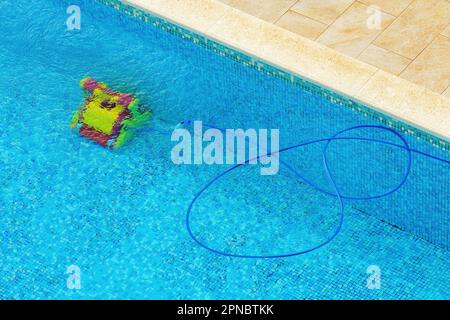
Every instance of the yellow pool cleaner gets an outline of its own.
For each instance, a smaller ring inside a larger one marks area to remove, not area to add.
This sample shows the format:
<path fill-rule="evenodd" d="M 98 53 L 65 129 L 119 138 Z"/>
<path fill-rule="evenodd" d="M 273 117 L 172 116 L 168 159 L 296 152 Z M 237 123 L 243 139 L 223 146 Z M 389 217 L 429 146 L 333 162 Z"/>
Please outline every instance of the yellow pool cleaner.
<path fill-rule="evenodd" d="M 138 100 L 133 95 L 114 91 L 110 89 L 103 83 L 95 80 L 89 77 L 86 77 L 81 80 L 80 84 L 85 93 L 85 102 L 75 114 L 72 119 L 70 127 L 79 129 L 80 134 L 96 142 L 104 147 L 108 147 L 114 149 L 119 148 L 125 144 L 134 133 L 128 128 L 143 126 L 151 117 L 151 111 L 143 109 Z"/>

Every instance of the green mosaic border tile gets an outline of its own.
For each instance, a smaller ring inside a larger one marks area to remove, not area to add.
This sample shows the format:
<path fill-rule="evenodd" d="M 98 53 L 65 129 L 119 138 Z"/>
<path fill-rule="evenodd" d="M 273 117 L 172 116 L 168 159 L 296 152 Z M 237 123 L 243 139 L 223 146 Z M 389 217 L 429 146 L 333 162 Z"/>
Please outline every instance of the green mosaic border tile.
<path fill-rule="evenodd" d="M 119 0 L 94 0 L 100 3 L 110 6 L 128 15 L 132 16 L 153 26 L 212 51 L 220 56 L 228 58 L 271 76 L 279 78 L 299 87 L 303 90 L 312 94 L 316 94 L 337 105 L 348 108 L 372 120 L 374 120 L 388 127 L 401 131 L 403 134 L 412 136 L 429 143 L 435 147 L 441 149 L 450 153 L 450 142 L 395 119 L 375 110 L 364 104 L 340 93 L 335 92 L 329 89 L 274 66 L 264 61 L 228 47 L 218 42 L 196 33 L 143 10 L 124 3 Z"/>

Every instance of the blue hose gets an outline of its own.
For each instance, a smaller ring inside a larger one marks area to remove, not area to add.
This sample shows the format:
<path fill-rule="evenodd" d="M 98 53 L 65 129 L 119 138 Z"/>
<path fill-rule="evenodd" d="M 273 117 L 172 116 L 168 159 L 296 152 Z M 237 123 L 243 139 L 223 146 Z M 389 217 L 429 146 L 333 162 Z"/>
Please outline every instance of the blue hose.
<path fill-rule="evenodd" d="M 342 228 L 344 220 L 344 200 L 369 200 L 382 198 L 391 195 L 400 189 L 406 182 L 410 173 L 412 164 L 412 153 L 427 157 L 444 163 L 450 166 L 450 161 L 443 159 L 421 151 L 410 148 L 408 143 L 402 135 L 390 128 L 378 125 L 358 125 L 340 131 L 331 137 L 313 140 L 284 148 L 276 152 L 265 154 L 252 159 L 248 159 L 243 163 L 235 165 L 221 173 L 208 182 L 200 191 L 198 191 L 190 203 L 186 213 L 185 224 L 190 237 L 199 245 L 209 251 L 219 255 L 236 258 L 259 259 L 268 259 L 292 257 L 302 255 L 319 249 L 330 243 L 339 233 Z M 287 151 L 322 142 L 326 142 L 322 152 L 323 167 L 332 186 L 333 192 L 326 190 L 307 178 L 287 163 L 281 160 L 280 163 L 290 170 L 299 179 L 303 181 L 314 189 L 327 195 L 336 197 L 339 203 L 339 221 L 333 232 L 322 242 L 314 246 L 299 251 L 270 255 L 243 255 L 230 253 L 212 248 L 198 239 L 193 233 L 191 226 L 190 219 L 193 207 L 200 196 L 217 181 L 227 174 L 242 166 L 260 158 L 282 153 Z M 403 176 L 399 183 L 391 189 L 380 194 L 370 196 L 362 197 L 341 194 L 338 188 L 335 180 L 330 170 L 327 155 L 327 151 L 331 141 L 341 140 L 364 141 L 374 143 L 378 143 L 405 150 L 407 154 L 407 162 Z M 372 138 L 356 137 L 339 137 L 341 134 L 360 129 L 375 129 L 390 132 L 396 136 L 402 141 L 401 145 L 384 140 Z M 192 124 L 193 120 L 187 120 L 180 123 L 185 126 Z M 217 129 L 223 132 L 226 130 L 210 125 L 202 124 L 207 127 Z"/>

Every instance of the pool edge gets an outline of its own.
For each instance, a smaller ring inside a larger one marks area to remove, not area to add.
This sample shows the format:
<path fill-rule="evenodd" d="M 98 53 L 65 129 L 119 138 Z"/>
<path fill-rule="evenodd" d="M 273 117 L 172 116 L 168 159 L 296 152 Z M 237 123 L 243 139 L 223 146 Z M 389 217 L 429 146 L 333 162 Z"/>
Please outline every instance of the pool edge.
<path fill-rule="evenodd" d="M 324 87 L 363 104 L 372 109 L 432 135 L 446 142 L 445 150 L 450 143 L 450 120 L 450 101 L 441 95 L 353 58 L 344 55 L 334 50 L 264 21 L 214 0 L 119 0 L 125 4 L 149 12 L 166 20 L 250 56 Z"/>

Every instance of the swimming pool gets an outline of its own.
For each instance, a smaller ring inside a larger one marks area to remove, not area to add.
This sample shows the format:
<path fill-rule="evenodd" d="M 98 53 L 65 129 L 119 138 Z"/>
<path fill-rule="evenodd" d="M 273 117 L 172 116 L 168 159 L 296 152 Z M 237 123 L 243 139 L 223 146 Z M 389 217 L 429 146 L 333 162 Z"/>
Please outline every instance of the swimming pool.
<path fill-rule="evenodd" d="M 403 125 L 347 100 L 299 79 L 294 83 L 275 75 L 278 71 L 211 42 L 202 45 L 194 35 L 158 20 L 156 26 L 94 1 L 6 1 L 1 2 L 0 94 L 2 109 L 0 117 L 0 152 L 2 188 L 0 206 L 1 245 L 0 298 L 178 298 L 369 299 L 448 298 L 448 264 L 450 171 L 443 163 L 414 155 L 410 174 L 404 186 L 391 196 L 369 201 L 345 201 L 345 221 L 341 233 L 327 246 L 310 254 L 286 259 L 252 260 L 221 257 L 199 247 L 188 235 L 185 225 L 186 210 L 195 195 L 209 180 L 230 166 L 176 166 L 170 160 L 171 143 L 169 136 L 144 131 L 117 153 L 104 149 L 74 134 L 68 127 L 71 116 L 83 99 L 78 82 L 85 74 L 104 81 L 117 90 L 134 93 L 153 109 L 155 116 L 150 125 L 169 132 L 183 119 L 197 119 L 225 128 L 280 128 L 281 147 L 332 135 L 350 126 L 389 124 L 400 130 Z M 192 213 L 192 231 L 213 247 L 240 254 L 267 254 L 292 251 L 310 246 L 326 237 L 339 221 L 338 199 L 313 190 L 281 167 L 279 176 L 261 176 L 256 166 L 245 166 L 232 172 L 202 195 Z M 345 195 L 376 195 L 396 185 L 403 175 L 407 158 L 404 150 L 359 142 L 337 141 L 330 144 L 327 155 L 340 188 Z M 323 145 L 317 144 L 285 153 L 281 157 L 317 184 L 330 187 L 321 162 Z M 429 136 L 415 129 L 413 135 L 404 135 L 410 147 L 450 161 L 449 152 L 428 143 Z M 68 31 L 66 8 L 75 3 L 81 8 L 81 30 Z M 366 285 L 367 267 L 378 265 L 382 273 L 381 290 L 369 290 Z M 69 290 L 66 270 L 69 265 L 78 265 L 82 273 L 80 290 Z M 402 143 L 395 136 L 383 131 L 361 130 L 354 134 Z"/>

